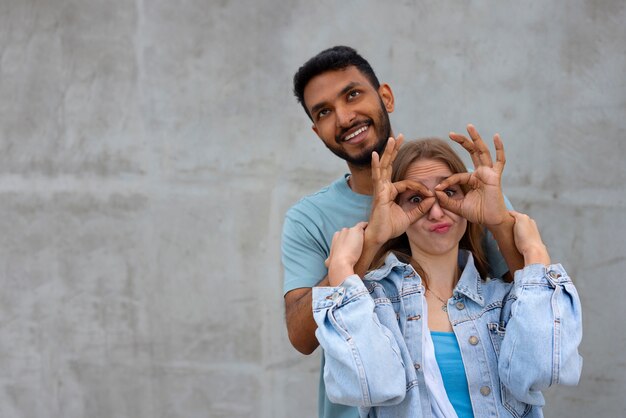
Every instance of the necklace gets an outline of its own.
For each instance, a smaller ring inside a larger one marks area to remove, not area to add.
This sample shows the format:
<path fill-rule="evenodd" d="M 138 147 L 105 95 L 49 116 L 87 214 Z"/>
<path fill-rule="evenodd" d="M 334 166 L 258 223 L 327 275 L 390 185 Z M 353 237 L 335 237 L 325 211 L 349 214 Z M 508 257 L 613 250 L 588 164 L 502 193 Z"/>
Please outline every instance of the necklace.
<path fill-rule="evenodd" d="M 427 289 L 428 293 L 429 292 L 439 300 L 443 304 L 441 307 L 441 309 L 445 312 L 447 312 L 447 301 L 442 298 L 436 294 L 430 289 Z"/>
<path fill-rule="evenodd" d="M 444 299 L 435 293 L 429 288 L 427 276 L 424 271 L 419 264 L 415 259 L 411 258 L 411 264 L 414 269 L 419 275 L 423 275 L 425 284 L 426 292 L 429 292 L 437 299 L 442 303 L 441 310 L 448 313 L 447 305 L 448 301 Z M 460 278 L 460 274 L 458 264 L 455 269 L 454 276 L 455 277 L 454 284 L 456 285 Z"/>

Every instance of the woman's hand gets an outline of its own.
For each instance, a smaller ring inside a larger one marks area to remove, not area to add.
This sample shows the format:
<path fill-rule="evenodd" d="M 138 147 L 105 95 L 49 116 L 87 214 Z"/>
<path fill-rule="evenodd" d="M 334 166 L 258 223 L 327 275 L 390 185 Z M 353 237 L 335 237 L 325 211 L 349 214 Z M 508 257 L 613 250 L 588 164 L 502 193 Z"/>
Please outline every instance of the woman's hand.
<path fill-rule="evenodd" d="M 451 139 L 458 143 L 469 152 L 475 169 L 472 173 L 459 173 L 451 176 L 435 187 L 435 193 L 441 206 L 465 218 L 469 221 L 489 227 L 498 226 L 510 216 L 507 210 L 501 188 L 501 178 L 505 163 L 505 156 L 503 144 L 498 133 L 493 138 L 496 151 L 496 162 L 493 162 L 488 148 L 479 135 L 474 126 L 470 124 L 467 128 L 471 140 L 464 136 L 453 132 L 449 135 Z M 446 193 L 446 189 L 456 185 L 467 185 L 470 189 L 462 199 L 452 199 Z"/>
<path fill-rule="evenodd" d="M 549 265 L 551 261 L 546 247 L 541 238 L 536 222 L 527 215 L 513 211 L 508 212 L 515 218 L 514 235 L 515 244 L 519 252 L 523 255 L 525 265 L 536 264 L 540 264 Z"/>
<path fill-rule="evenodd" d="M 331 286 L 339 286 L 346 278 L 354 273 L 354 267 L 361 255 L 363 244 L 364 230 L 367 226 L 367 222 L 361 222 L 350 228 L 344 228 L 333 235 L 331 246 L 330 254 L 325 263 L 328 268 L 328 276 Z"/>
<path fill-rule="evenodd" d="M 377 245 L 381 245 L 405 232 L 410 225 L 426 213 L 435 202 L 434 194 L 420 182 L 406 180 L 392 183 L 392 164 L 403 141 L 403 135 L 399 134 L 397 141 L 391 136 L 381 157 L 374 151 L 372 155 L 372 181 L 374 186 L 372 209 L 368 226 L 365 231 L 366 239 Z M 395 202 L 396 196 L 408 190 L 414 190 L 423 196 L 422 202 L 410 210 L 406 211 Z"/>

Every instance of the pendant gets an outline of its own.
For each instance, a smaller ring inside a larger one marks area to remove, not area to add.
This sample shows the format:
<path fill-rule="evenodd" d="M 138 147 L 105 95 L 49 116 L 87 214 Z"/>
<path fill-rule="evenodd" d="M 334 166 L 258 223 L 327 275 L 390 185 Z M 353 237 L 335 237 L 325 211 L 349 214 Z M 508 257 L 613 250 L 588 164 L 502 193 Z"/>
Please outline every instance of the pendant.
<path fill-rule="evenodd" d="M 449 311 L 447 309 L 447 305 L 443 305 L 442 304 L 441 309 L 445 312 Z"/>

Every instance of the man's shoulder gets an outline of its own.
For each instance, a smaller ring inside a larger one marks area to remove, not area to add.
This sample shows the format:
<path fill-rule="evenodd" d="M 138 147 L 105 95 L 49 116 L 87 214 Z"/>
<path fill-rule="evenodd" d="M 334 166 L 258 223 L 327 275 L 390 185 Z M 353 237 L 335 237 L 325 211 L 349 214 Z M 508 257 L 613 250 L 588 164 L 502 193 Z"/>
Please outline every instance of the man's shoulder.
<path fill-rule="evenodd" d="M 301 198 L 287 210 L 287 216 L 296 216 L 302 213 L 308 213 L 312 211 L 325 211 L 329 208 L 342 203 L 350 199 L 343 189 L 348 187 L 341 183 L 345 183 L 345 176 L 338 179 L 316 191 Z"/>
<path fill-rule="evenodd" d="M 335 182 L 327 185 L 314 192 L 304 196 L 299 199 L 292 207 L 292 208 L 301 206 L 323 204 L 329 201 L 329 197 L 335 194 L 333 188 Z"/>

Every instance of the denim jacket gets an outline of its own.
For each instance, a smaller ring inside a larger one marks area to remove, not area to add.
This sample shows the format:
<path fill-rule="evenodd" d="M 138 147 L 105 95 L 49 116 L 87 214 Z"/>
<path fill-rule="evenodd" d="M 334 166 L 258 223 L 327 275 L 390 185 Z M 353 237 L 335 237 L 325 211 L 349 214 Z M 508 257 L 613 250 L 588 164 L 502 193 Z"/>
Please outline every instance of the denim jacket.
<path fill-rule="evenodd" d="M 447 305 L 449 317 L 460 348 L 475 417 L 542 417 L 543 395 L 540 391 L 554 384 L 576 385 L 580 376 L 583 361 L 577 350 L 582 337 L 581 307 L 576 288 L 560 264 L 548 266 L 534 264 L 516 272 L 513 284 L 498 279 L 482 280 L 468 251 L 460 251 L 459 262 L 463 272 Z M 340 287 L 313 287 L 313 314 L 318 327 L 316 334 L 325 355 L 324 378 L 329 399 L 333 402 L 358 407 L 361 417 L 431 417 L 430 397 L 424 382 L 421 321 L 426 308 L 423 282 L 411 265 L 400 262 L 394 254 L 388 254 L 383 267 L 367 274 L 363 281 L 356 275 L 348 277 Z"/>

